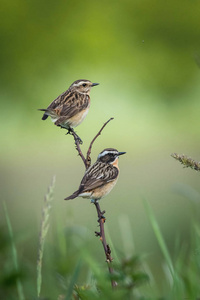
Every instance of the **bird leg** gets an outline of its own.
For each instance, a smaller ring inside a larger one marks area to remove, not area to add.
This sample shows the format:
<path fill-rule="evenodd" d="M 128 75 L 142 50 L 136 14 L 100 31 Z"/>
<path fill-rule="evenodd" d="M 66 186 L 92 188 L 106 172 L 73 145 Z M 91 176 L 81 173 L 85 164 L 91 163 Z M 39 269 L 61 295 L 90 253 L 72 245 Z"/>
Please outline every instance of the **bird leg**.
<path fill-rule="evenodd" d="M 69 127 L 68 129 L 68 133 L 67 131 L 66 135 L 71 134 L 69 135 L 73 135 L 74 139 L 77 141 L 78 141 L 79 144 L 83 144 L 83 141 L 81 139 L 76 133 L 72 127 Z"/>

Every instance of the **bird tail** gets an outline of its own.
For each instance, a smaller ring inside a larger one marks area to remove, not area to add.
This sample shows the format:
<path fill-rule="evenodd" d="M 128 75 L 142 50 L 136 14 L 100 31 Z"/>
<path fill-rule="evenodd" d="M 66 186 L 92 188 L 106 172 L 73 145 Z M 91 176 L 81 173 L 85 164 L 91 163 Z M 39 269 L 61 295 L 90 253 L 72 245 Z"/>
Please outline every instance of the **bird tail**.
<path fill-rule="evenodd" d="M 71 195 L 64 199 L 65 200 L 71 200 L 77 197 L 78 197 L 79 193 L 79 190 L 76 191 Z"/>
<path fill-rule="evenodd" d="M 46 120 L 48 118 L 48 114 L 47 113 L 45 113 L 49 111 L 46 109 L 37 109 L 40 111 L 44 111 L 45 112 L 42 118 L 42 120 Z"/>

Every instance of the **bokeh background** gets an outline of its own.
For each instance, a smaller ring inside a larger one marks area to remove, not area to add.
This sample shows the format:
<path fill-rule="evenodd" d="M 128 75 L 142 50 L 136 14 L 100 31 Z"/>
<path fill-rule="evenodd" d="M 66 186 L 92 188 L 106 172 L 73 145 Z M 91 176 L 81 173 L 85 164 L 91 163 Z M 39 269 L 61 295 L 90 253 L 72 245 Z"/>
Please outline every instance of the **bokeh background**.
<path fill-rule="evenodd" d="M 123 252 L 127 255 L 141 253 L 148 254 L 148 260 L 155 277 L 162 278 L 164 271 L 161 254 L 148 219 L 144 206 L 144 199 L 149 202 L 154 212 L 172 256 L 177 238 L 184 244 L 189 245 L 190 225 L 199 210 L 199 174 L 184 168 L 169 155 L 174 152 L 186 154 L 200 161 L 199 115 L 200 109 L 199 95 L 200 91 L 200 11 L 198 1 L 132 1 L 128 0 L 110 1 L 45 1 L 33 1 L 14 0 L 2 2 L 0 31 L 1 45 L 0 49 L 1 69 L 0 75 L 1 99 L 0 165 L 1 201 L 5 200 L 17 240 L 18 256 L 29 264 L 35 264 L 43 198 L 54 174 L 57 177 L 51 219 L 51 226 L 47 243 L 53 247 L 56 235 L 68 228 L 74 228 L 90 237 L 92 250 L 101 258 L 103 251 L 93 236 L 93 232 L 96 228 L 96 211 L 89 201 L 80 198 L 70 202 L 64 202 L 64 198 L 76 190 L 84 173 L 84 167 L 75 150 L 73 139 L 51 123 L 49 119 L 43 122 L 38 108 L 46 108 L 51 101 L 68 88 L 73 81 L 84 78 L 101 84 L 91 90 L 91 106 L 89 114 L 77 131 L 84 142 L 82 149 L 85 154 L 90 141 L 101 127 L 110 117 L 114 117 L 95 143 L 92 152 L 93 163 L 100 151 L 109 146 L 128 153 L 120 159 L 121 174 L 117 185 L 110 195 L 101 201 L 102 208 L 106 210 L 107 230 L 116 249 Z M 4 213 L 1 208 L 1 222 L 5 232 L 7 231 Z"/>

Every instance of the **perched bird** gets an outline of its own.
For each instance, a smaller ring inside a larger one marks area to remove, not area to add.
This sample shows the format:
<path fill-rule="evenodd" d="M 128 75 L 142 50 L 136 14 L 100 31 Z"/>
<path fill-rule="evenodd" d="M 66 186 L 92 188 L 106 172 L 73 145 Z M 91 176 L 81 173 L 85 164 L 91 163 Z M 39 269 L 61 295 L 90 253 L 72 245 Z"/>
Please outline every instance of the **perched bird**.
<path fill-rule="evenodd" d="M 117 181 L 119 174 L 118 160 L 119 156 L 127 152 L 118 152 L 118 150 L 111 148 L 104 149 L 99 155 L 96 162 L 86 170 L 85 174 L 81 182 L 78 190 L 74 192 L 71 196 L 64 199 L 69 200 L 73 199 L 77 197 L 81 197 L 91 199 L 91 202 L 95 202 L 106 196 L 112 189 L 115 185 Z"/>
<path fill-rule="evenodd" d="M 72 129 L 79 125 L 85 118 L 89 110 L 90 104 L 90 91 L 92 87 L 98 85 L 98 83 L 93 83 L 88 80 L 81 79 L 76 81 L 72 83 L 68 90 L 63 93 L 56 98 L 46 109 L 39 109 L 40 111 L 44 111 L 44 116 L 43 114 L 42 120 L 46 120 L 50 116 L 52 121 L 56 125 L 61 127 L 67 129 L 69 133 L 74 130 Z"/>

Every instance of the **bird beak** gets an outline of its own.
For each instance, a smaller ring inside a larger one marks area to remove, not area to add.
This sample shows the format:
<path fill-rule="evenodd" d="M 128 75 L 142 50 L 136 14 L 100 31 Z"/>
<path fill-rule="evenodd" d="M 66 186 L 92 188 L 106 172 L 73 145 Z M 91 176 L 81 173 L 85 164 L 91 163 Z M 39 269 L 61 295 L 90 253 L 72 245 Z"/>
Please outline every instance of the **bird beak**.
<path fill-rule="evenodd" d="M 99 85 L 99 83 L 92 83 L 92 87 L 95 86 Z"/>
<path fill-rule="evenodd" d="M 125 154 L 127 153 L 125 152 L 118 152 L 118 156 Z"/>

